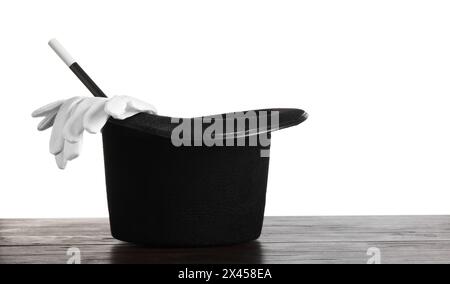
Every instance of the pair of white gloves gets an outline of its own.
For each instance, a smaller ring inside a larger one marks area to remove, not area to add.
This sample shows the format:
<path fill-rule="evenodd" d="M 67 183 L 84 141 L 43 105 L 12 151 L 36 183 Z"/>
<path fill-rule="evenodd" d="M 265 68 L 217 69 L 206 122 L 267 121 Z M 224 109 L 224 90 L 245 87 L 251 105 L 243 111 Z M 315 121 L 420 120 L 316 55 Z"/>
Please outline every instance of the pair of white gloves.
<path fill-rule="evenodd" d="M 89 97 L 75 97 L 65 100 L 57 101 L 44 106 L 36 110 L 32 114 L 33 117 L 45 117 L 38 125 L 38 130 L 43 131 L 53 126 L 50 141 L 50 153 L 54 155 L 57 164 L 60 169 L 64 169 L 68 161 L 72 160 L 80 155 L 84 130 L 90 133 L 99 133 L 111 115 L 115 119 L 125 119 L 141 112 L 156 114 L 156 109 L 151 105 L 140 100 L 127 96 L 116 96 L 111 98 Z"/>

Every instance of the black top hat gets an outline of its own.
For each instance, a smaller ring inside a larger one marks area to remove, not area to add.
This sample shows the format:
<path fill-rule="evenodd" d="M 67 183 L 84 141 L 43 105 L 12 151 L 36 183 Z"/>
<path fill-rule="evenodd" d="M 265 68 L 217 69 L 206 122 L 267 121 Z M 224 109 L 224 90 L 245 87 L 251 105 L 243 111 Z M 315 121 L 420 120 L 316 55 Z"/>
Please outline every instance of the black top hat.
<path fill-rule="evenodd" d="M 275 130 L 273 125 L 256 132 L 247 126 L 243 135 L 237 131 L 230 133 L 216 133 L 224 139 L 222 146 L 208 146 L 198 143 L 194 146 L 195 141 L 189 145 L 174 146 L 171 135 L 178 124 L 171 122 L 175 120 L 168 117 L 146 114 L 140 114 L 122 121 L 111 119 L 103 129 L 104 158 L 110 218 L 112 233 L 115 238 L 126 241 L 161 246 L 197 246 L 231 244 L 252 240 L 260 236 L 263 221 L 269 161 L 268 150 L 271 145 L 248 145 L 251 134 L 257 137 L 264 133 L 269 134 Z M 258 119 L 262 113 L 279 112 L 279 129 L 299 124 L 307 118 L 305 111 L 294 109 L 273 109 L 253 111 Z M 226 124 L 228 117 L 232 117 L 234 113 L 215 116 L 220 123 Z M 243 147 L 236 144 L 239 138 L 244 138 L 246 143 Z M 233 146 L 226 146 L 229 140 L 234 140 Z M 192 129 L 191 137 L 195 136 Z M 196 119 L 191 119 L 192 125 Z"/>

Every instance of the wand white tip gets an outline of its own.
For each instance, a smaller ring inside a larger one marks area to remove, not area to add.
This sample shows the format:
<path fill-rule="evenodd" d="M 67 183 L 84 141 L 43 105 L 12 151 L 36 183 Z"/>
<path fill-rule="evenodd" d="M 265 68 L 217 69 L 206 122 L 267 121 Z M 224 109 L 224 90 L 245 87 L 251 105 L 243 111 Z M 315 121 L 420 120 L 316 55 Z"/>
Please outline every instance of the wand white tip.
<path fill-rule="evenodd" d="M 51 39 L 48 43 L 49 45 L 55 52 L 64 62 L 66 65 L 70 67 L 75 61 L 72 57 L 62 45 L 55 39 Z"/>

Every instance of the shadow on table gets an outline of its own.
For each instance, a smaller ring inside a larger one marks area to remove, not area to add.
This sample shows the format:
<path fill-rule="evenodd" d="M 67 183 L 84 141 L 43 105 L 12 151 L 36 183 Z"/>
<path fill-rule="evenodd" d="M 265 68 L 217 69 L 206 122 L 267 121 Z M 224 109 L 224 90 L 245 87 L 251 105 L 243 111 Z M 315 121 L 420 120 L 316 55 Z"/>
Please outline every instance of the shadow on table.
<path fill-rule="evenodd" d="M 175 263 L 185 264 L 194 263 L 264 263 L 264 253 L 260 243 L 256 241 L 251 242 L 237 245 L 217 247 L 195 248 L 154 248 L 124 243 L 113 246 L 110 252 L 110 259 L 111 263 L 121 264 L 134 263 L 153 264 L 160 263 L 166 264 Z"/>

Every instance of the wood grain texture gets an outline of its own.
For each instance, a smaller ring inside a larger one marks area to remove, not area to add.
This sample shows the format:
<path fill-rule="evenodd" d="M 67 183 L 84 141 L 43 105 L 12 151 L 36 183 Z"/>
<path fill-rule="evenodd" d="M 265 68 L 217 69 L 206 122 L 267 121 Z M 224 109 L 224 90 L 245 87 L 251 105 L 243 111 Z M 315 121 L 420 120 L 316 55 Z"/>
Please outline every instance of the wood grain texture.
<path fill-rule="evenodd" d="M 77 246 L 81 251 L 81 261 L 86 264 L 95 263 L 247 263 L 366 263 L 369 258 L 366 253 L 371 246 L 381 249 L 381 263 L 450 263 L 450 216 L 378 216 L 362 217 L 266 217 L 262 235 L 259 240 L 239 245 L 207 248 L 173 248 L 169 249 L 144 247 L 120 242 L 111 237 L 107 219 L 0 219 L 0 263 L 65 263 L 69 257 L 66 254 L 68 248 Z"/>

